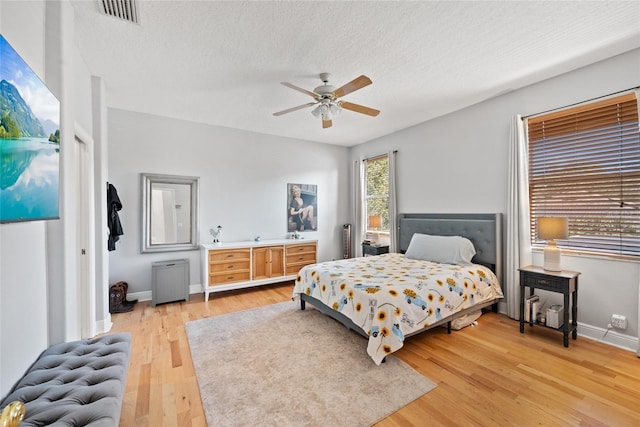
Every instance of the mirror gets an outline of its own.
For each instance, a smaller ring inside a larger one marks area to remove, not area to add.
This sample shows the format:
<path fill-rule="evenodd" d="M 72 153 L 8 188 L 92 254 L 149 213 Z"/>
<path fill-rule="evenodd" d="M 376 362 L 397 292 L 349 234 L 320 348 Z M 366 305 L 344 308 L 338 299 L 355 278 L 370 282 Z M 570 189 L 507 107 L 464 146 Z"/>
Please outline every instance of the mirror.
<path fill-rule="evenodd" d="M 141 173 L 142 243 L 141 252 L 162 252 L 198 249 L 198 191 L 199 177 L 192 177 Z"/>

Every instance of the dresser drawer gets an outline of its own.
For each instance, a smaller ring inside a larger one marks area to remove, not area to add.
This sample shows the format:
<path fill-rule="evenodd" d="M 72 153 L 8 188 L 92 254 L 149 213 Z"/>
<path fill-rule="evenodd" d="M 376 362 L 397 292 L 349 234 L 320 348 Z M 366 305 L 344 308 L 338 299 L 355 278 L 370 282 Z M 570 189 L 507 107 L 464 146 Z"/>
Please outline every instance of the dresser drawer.
<path fill-rule="evenodd" d="M 210 274 L 209 279 L 209 285 L 218 285 L 237 282 L 246 281 L 250 279 L 250 271 L 237 271 L 235 272 L 222 273 L 214 274 Z"/>
<path fill-rule="evenodd" d="M 295 263 L 315 263 L 316 257 L 315 251 L 311 253 L 288 254 L 286 258 L 287 264 L 288 265 Z"/>
<path fill-rule="evenodd" d="M 209 250 L 209 262 L 225 261 L 236 260 L 250 260 L 250 249 L 238 249 L 234 250 Z"/>
<path fill-rule="evenodd" d="M 562 291 L 566 286 L 567 280 L 560 278 L 555 278 L 547 276 L 538 275 L 532 274 L 526 274 L 524 278 L 524 285 L 526 286 L 539 288 L 543 289 L 556 290 Z"/>
<path fill-rule="evenodd" d="M 235 261 L 231 260 L 230 261 L 210 263 L 210 273 L 222 273 L 226 272 L 243 271 L 243 270 L 250 271 L 250 260 L 239 260 Z"/>
<path fill-rule="evenodd" d="M 288 264 L 286 267 L 286 275 L 294 275 L 298 273 L 303 267 L 307 265 L 313 264 L 316 262 L 308 262 L 306 263 L 302 263 Z"/>
<path fill-rule="evenodd" d="M 309 244 L 304 244 L 286 245 L 286 252 L 287 256 L 289 255 L 305 253 L 311 253 L 315 256 L 316 247 L 315 243 L 307 243 Z"/>

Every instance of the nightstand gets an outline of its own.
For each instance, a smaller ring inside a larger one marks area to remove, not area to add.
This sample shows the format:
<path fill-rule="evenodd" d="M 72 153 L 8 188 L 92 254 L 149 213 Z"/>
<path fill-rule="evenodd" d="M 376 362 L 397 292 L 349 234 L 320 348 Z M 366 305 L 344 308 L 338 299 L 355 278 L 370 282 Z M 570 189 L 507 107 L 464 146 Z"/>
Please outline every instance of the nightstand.
<path fill-rule="evenodd" d="M 372 255 L 377 255 L 389 253 L 389 246 L 387 245 L 377 245 L 363 244 L 362 247 L 363 256 Z"/>
<path fill-rule="evenodd" d="M 564 297 L 563 316 L 563 323 L 559 328 L 555 328 L 535 323 L 535 312 L 531 317 L 529 321 L 530 326 L 535 325 L 545 327 L 563 332 L 563 341 L 564 347 L 569 347 L 569 332 L 574 340 L 577 338 L 577 309 L 578 287 L 578 276 L 582 273 L 573 271 L 564 271 L 554 272 L 545 270 L 541 267 L 533 266 L 528 266 L 519 269 L 520 273 L 520 332 L 524 334 L 525 314 L 525 287 L 530 287 L 529 296 L 533 295 L 535 289 L 539 289 L 553 292 L 562 293 Z M 569 314 L 571 311 L 571 324 Z"/>

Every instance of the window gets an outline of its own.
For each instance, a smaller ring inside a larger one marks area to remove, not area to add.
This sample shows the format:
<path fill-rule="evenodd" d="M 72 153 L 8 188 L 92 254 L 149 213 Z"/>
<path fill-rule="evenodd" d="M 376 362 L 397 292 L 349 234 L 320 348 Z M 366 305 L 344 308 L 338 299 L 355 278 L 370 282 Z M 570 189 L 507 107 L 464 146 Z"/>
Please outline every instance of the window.
<path fill-rule="evenodd" d="M 568 219 L 568 239 L 557 242 L 563 247 L 584 251 L 640 257 L 640 138 L 637 99 L 636 94 L 628 94 L 528 119 L 529 157 L 529 188 L 532 243 L 541 243 L 536 230 L 537 220 L 542 217 L 564 217 Z"/>
<path fill-rule="evenodd" d="M 365 172 L 365 205 L 366 231 L 375 233 L 379 232 L 388 233 L 390 228 L 389 213 L 389 160 L 387 154 L 370 159 L 364 160 Z"/>

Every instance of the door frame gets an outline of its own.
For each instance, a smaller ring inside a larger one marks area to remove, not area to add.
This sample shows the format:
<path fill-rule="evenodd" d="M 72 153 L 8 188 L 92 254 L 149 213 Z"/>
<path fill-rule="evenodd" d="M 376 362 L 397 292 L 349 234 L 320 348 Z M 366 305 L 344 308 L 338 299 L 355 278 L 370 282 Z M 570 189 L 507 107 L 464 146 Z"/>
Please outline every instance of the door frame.
<path fill-rule="evenodd" d="M 93 163 L 93 149 L 94 143 L 93 138 L 76 123 L 74 136 L 76 173 L 75 193 L 76 199 L 77 262 L 78 310 L 77 309 L 81 339 L 89 338 L 96 335 L 96 322 L 95 269 L 95 259 L 96 255 L 94 234 L 95 226 Z"/>

